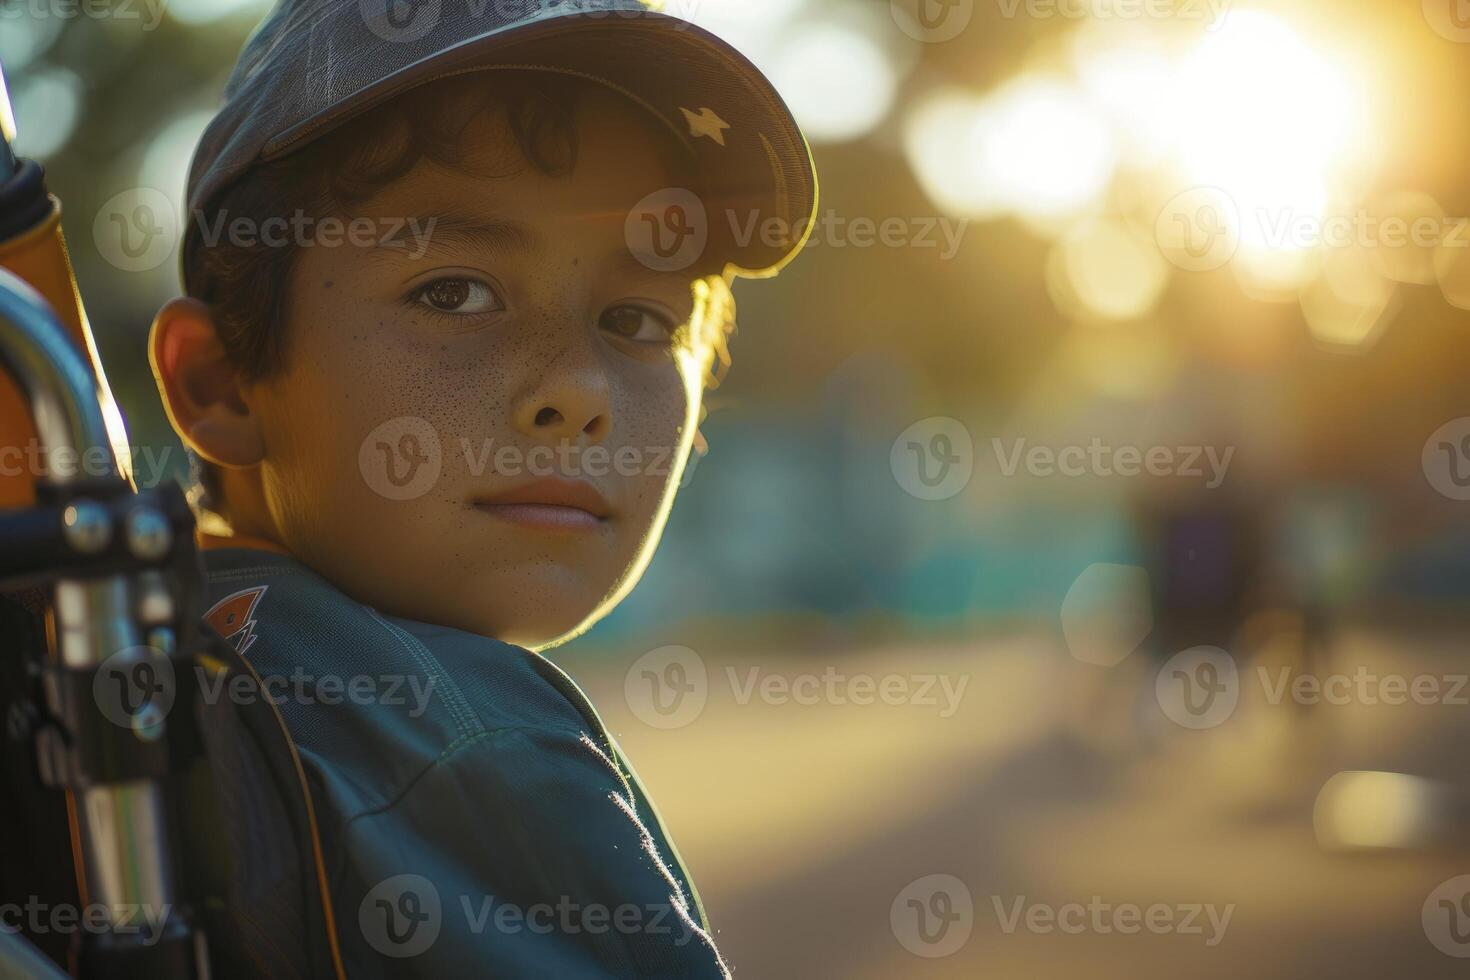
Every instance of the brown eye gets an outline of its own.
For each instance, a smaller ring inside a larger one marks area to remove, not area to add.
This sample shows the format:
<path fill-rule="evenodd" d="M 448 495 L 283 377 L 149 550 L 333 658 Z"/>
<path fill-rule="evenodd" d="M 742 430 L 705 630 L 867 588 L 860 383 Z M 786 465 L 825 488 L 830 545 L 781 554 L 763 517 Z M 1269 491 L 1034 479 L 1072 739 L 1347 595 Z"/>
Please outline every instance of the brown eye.
<path fill-rule="evenodd" d="M 416 293 L 415 300 L 439 312 L 468 315 L 503 310 L 504 306 L 489 285 L 479 280 L 457 277 L 445 277 L 427 284 Z"/>
<path fill-rule="evenodd" d="M 629 305 L 621 305 L 606 309 L 599 318 L 599 328 L 625 340 L 641 343 L 667 343 L 675 328 L 668 317 L 641 307 Z"/>

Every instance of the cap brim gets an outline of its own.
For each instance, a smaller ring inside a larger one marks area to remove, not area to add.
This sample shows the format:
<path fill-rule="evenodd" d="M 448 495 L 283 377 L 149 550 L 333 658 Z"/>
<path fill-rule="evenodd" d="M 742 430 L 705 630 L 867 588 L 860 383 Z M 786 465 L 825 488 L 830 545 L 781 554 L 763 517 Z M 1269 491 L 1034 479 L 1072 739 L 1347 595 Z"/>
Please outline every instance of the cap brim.
<path fill-rule="evenodd" d="M 745 277 L 772 276 L 798 252 L 809 234 L 818 201 L 816 176 L 807 142 L 775 88 L 748 59 L 725 41 L 695 24 L 647 9 L 639 12 L 573 12 L 501 28 L 470 38 L 400 68 L 269 139 L 260 152 L 262 162 L 284 156 L 365 111 L 419 85 L 457 74 L 494 69 L 550 70 L 584 77 L 619 91 L 659 118 L 692 155 L 702 179 L 701 201 L 712 237 L 722 243 L 727 272 Z"/>

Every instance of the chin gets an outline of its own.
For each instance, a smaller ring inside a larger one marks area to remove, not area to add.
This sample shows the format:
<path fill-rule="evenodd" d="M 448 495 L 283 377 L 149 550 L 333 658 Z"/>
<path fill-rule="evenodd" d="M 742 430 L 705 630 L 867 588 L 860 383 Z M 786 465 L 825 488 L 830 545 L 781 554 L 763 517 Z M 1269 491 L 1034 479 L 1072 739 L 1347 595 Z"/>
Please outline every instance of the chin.
<path fill-rule="evenodd" d="M 511 645 L 538 652 L 551 649 L 577 636 L 577 630 L 568 630 L 559 633 L 541 629 L 514 629 L 499 630 L 491 634 L 492 638 Z"/>

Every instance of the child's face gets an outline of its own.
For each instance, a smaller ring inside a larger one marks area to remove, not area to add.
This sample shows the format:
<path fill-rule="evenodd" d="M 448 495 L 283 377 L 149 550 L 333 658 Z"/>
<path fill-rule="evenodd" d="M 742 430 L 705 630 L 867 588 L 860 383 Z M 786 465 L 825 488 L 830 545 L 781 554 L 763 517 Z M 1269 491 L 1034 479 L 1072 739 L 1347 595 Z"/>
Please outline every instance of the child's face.
<path fill-rule="evenodd" d="M 416 219 L 424 239 L 406 234 L 401 247 L 308 247 L 298 252 L 290 291 L 284 371 L 244 392 L 264 439 L 261 491 L 275 529 L 286 547 L 351 595 L 384 611 L 539 647 L 575 629 L 630 589 L 659 535 L 692 439 L 703 364 L 673 332 L 691 318 L 691 272 L 655 272 L 634 260 L 625 242 L 624 217 L 647 194 L 676 183 L 636 109 L 599 92 L 584 102 L 577 119 L 578 160 L 571 176 L 546 176 L 528 164 L 498 115 L 482 114 L 469 123 L 460 172 L 424 162 L 353 211 L 375 221 L 378 236 L 402 219 Z"/>

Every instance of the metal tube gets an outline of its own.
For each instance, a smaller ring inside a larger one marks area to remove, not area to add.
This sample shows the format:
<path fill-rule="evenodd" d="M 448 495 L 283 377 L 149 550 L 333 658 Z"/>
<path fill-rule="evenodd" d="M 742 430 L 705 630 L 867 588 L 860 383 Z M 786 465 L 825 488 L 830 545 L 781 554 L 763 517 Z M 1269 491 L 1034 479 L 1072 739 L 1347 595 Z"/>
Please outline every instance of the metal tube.
<path fill-rule="evenodd" d="M 48 455 L 64 449 L 76 458 L 93 447 L 109 448 L 110 443 L 93 376 L 40 295 L 12 273 L 0 269 L 0 366 L 11 374 L 28 399 L 41 443 Z M 174 910 L 174 871 L 169 859 L 167 819 L 160 787 L 148 780 L 120 785 L 95 787 L 81 792 L 77 810 L 90 902 L 106 905 L 115 925 L 131 924 L 132 910 L 139 908 L 161 918 Z M 98 666 L 114 653 L 139 647 L 141 642 L 132 612 L 129 584 L 124 576 L 93 580 L 62 580 L 56 584 L 55 601 L 58 655 L 69 668 Z M 78 472 L 49 474 L 53 483 L 64 485 L 82 477 Z M 131 731 L 119 730 L 119 737 L 135 737 Z M 111 476 L 123 483 L 114 466 Z"/>
<path fill-rule="evenodd" d="M 85 844 L 85 869 L 90 902 L 106 905 L 113 925 L 129 925 L 129 916 L 140 912 L 159 920 L 174 912 L 173 869 L 161 787 L 149 780 L 89 788 L 79 794 L 78 816 Z M 142 642 L 131 613 L 130 590 L 123 576 L 90 581 L 61 580 L 56 583 L 54 605 L 59 655 L 66 667 L 83 669 L 99 665 L 116 652 L 139 650 Z M 119 728 L 119 738 L 137 737 L 132 731 Z"/>
<path fill-rule="evenodd" d="M 119 479 L 110 450 L 110 443 L 93 376 L 41 295 L 15 274 L 0 268 L 0 366 L 13 377 L 28 399 L 39 440 L 49 454 L 62 449 L 78 454 L 96 445 L 108 449 L 108 469 Z M 83 477 L 79 467 L 73 467 L 73 472 L 48 474 L 53 483 L 64 484 Z"/>

